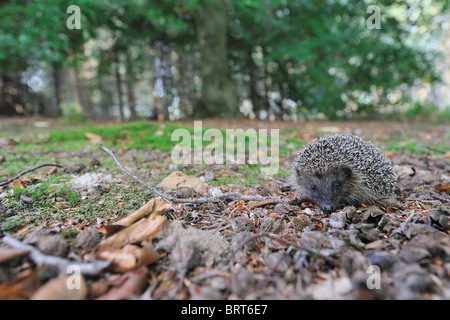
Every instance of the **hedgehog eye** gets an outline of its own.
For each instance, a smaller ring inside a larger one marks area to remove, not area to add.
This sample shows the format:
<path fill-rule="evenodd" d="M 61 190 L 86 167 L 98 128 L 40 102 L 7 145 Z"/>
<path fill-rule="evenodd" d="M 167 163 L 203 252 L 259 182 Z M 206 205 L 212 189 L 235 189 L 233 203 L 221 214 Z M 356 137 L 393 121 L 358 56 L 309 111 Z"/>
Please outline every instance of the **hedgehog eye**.
<path fill-rule="evenodd" d="M 339 188 L 340 186 L 340 182 L 334 182 L 334 186 L 335 188 Z"/>

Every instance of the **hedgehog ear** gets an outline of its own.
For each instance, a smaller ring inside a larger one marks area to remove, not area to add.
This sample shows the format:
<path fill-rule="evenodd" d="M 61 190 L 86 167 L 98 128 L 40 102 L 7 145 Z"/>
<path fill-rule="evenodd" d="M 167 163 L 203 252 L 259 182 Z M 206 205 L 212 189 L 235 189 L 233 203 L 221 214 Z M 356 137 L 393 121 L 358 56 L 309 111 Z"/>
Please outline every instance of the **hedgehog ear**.
<path fill-rule="evenodd" d="M 353 169 L 350 166 L 346 165 L 342 165 L 341 168 L 342 171 L 346 177 L 351 177 L 353 173 Z"/>

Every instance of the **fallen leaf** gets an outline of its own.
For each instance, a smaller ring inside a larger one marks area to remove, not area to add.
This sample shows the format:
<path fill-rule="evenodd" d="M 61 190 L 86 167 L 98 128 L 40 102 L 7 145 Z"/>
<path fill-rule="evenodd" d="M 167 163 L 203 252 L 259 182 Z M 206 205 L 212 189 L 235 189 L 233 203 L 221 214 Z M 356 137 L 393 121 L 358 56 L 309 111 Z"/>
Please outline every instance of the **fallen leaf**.
<path fill-rule="evenodd" d="M 4 247 L 0 247 L 0 264 L 6 262 L 15 258 L 21 256 L 30 252 L 29 250 L 25 249 L 19 249 Z"/>
<path fill-rule="evenodd" d="M 16 188 L 25 189 L 25 188 L 21 182 L 20 180 L 14 180 L 13 183 L 13 187 Z"/>
<path fill-rule="evenodd" d="M 96 134 L 88 132 L 86 132 L 85 135 L 86 138 L 90 140 L 90 141 L 94 143 L 98 143 L 102 142 L 103 139 L 104 138 Z"/>
<path fill-rule="evenodd" d="M 119 248 L 127 244 L 132 243 L 137 243 L 142 241 L 148 239 L 152 238 L 157 235 L 160 231 L 165 222 L 168 221 L 165 217 L 158 216 L 152 220 L 149 218 L 142 219 L 136 223 L 120 231 L 105 239 L 100 242 L 100 251 L 114 249 Z"/>
<path fill-rule="evenodd" d="M 385 151 L 385 155 L 389 158 L 393 158 L 395 156 L 395 152 L 391 151 L 387 151 L 386 153 Z"/>
<path fill-rule="evenodd" d="M 128 244 L 121 249 L 109 250 L 101 251 L 98 255 L 99 259 L 109 260 L 113 260 L 111 267 L 114 272 L 124 272 L 132 270 L 138 267 L 148 265 L 156 261 L 161 257 L 156 252 L 151 245 L 152 244 L 148 244 L 142 247 L 136 245 Z"/>
<path fill-rule="evenodd" d="M 270 204 L 271 204 L 275 201 L 271 200 L 266 200 L 264 201 L 250 201 L 248 202 L 248 206 L 251 210 L 252 209 L 263 206 Z"/>
<path fill-rule="evenodd" d="M 86 299 L 88 291 L 87 285 L 85 280 L 82 274 L 75 274 L 67 276 L 66 275 L 57 277 L 50 280 L 35 292 L 30 299 L 33 300 L 81 300 Z"/>
<path fill-rule="evenodd" d="M 25 270 L 18 275 L 16 279 L 8 283 L 0 284 L 0 300 L 13 299 L 26 299 L 30 298 L 33 294 L 39 287 L 41 283 L 37 270 L 29 269 Z"/>
<path fill-rule="evenodd" d="M 170 204 L 163 201 L 159 198 L 157 198 L 149 201 L 144 205 L 134 212 L 125 218 L 118 221 L 114 225 L 126 226 L 127 227 L 139 220 L 146 217 L 151 213 L 151 219 L 154 219 L 155 217 L 160 215 L 168 209 L 170 208 Z"/>
<path fill-rule="evenodd" d="M 55 173 L 57 173 L 58 169 L 58 167 L 52 167 L 47 173 L 47 175 L 51 175 Z"/>
<path fill-rule="evenodd" d="M 125 280 L 121 286 L 113 288 L 107 293 L 97 298 L 97 300 L 124 300 L 132 298 L 134 294 L 135 295 L 141 294 L 147 284 L 147 274 L 148 270 L 144 265 L 135 270 L 127 272 L 123 276 Z"/>
<path fill-rule="evenodd" d="M 450 185 L 446 184 L 439 184 L 436 186 L 436 190 L 440 192 L 441 191 L 443 191 L 447 193 L 450 193 Z"/>

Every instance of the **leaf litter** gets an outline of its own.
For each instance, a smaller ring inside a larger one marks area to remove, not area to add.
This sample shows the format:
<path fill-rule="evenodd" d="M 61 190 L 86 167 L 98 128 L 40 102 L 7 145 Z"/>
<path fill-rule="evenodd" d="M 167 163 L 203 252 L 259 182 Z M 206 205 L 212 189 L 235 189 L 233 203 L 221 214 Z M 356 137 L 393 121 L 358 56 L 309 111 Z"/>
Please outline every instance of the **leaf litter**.
<path fill-rule="evenodd" d="M 3 237 L 0 249 L 0 298 L 5 299 L 450 299 L 450 209 L 448 160 L 431 155 L 424 157 L 398 151 L 391 155 L 399 180 L 398 199 L 371 206 L 344 207 L 327 217 L 304 198 L 296 202 L 276 203 L 270 200 L 259 201 L 222 198 L 195 204 L 149 198 L 127 212 L 122 209 L 128 203 L 117 194 L 115 211 L 97 221 L 84 220 L 71 225 L 69 218 L 47 223 L 31 232 L 22 224 L 14 233 Z M 295 199 L 298 195 L 289 189 L 283 177 L 263 178 L 255 184 L 244 186 L 225 182 L 233 178 L 246 176 L 238 167 L 207 166 L 199 168 L 194 175 L 184 168 L 183 173 L 169 163 L 176 184 L 160 184 L 161 189 L 183 198 L 238 192 L 243 195 Z M 99 197 L 117 184 L 127 189 L 131 182 L 122 174 L 112 174 L 101 168 L 100 156 L 96 155 L 89 168 L 80 162 L 72 165 L 71 172 L 75 175 L 70 184 L 86 199 Z M 129 156 L 128 164 L 135 174 L 159 184 L 164 180 L 153 178 L 162 172 L 161 161 L 168 158 L 167 153 L 161 152 L 149 155 L 148 151 L 122 150 L 120 155 Z M 10 184 L 20 189 L 46 179 L 51 173 L 28 178 L 21 177 Z M 80 269 L 78 292 L 68 292 L 67 287 L 74 279 L 67 272 L 69 265 Z M 72 241 L 65 239 L 61 232 L 74 227 L 80 231 Z M 151 159 L 151 169 L 139 168 L 146 159 Z M 282 159 L 288 169 L 290 161 Z M 100 138 L 91 136 L 87 138 L 96 141 Z M 145 154 L 141 161 L 136 162 L 139 156 Z M 7 193 L 2 199 L 12 198 Z"/>

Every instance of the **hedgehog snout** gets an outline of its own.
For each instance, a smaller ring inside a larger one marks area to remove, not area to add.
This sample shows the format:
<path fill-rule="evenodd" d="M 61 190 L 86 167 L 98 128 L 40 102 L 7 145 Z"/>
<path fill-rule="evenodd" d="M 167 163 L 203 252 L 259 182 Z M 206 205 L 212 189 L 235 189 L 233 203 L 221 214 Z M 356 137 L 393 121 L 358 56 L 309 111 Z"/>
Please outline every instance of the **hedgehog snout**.
<path fill-rule="evenodd" d="M 326 204 L 328 205 L 323 205 L 323 207 L 321 208 L 324 212 L 328 214 L 332 213 L 335 209 L 332 205 Z"/>

